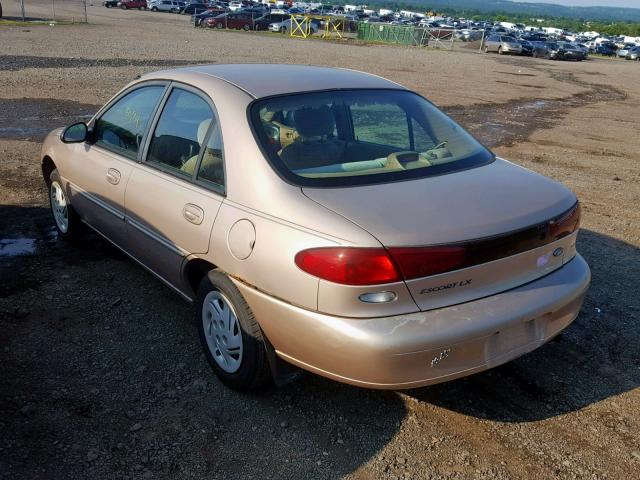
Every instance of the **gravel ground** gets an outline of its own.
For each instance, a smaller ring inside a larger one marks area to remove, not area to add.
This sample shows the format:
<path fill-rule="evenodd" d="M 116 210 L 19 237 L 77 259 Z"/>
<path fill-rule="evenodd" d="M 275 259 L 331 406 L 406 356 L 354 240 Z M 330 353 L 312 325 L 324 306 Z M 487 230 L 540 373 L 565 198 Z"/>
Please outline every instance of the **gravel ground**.
<path fill-rule="evenodd" d="M 482 54 L 291 40 L 277 36 L 194 30 L 183 16 L 97 8 L 90 8 L 90 25 L 0 28 L 0 363 L 0 478 L 88 478 L 97 479 L 180 478 L 475 479 L 633 479 L 640 470 L 640 303 L 637 284 L 640 275 L 640 170 L 638 166 L 640 111 L 639 65 L 630 62 L 597 60 L 579 63 L 560 63 Z M 199 346 L 190 308 L 158 281 L 95 236 L 72 246 L 58 240 L 53 232 L 39 169 L 39 143 L 46 131 L 91 114 L 126 82 L 147 71 L 188 63 L 263 61 L 309 63 L 348 67 L 377 73 L 414 88 L 445 108 L 500 155 L 568 184 L 584 202 L 584 223 L 578 247 L 593 268 L 593 283 L 580 316 L 559 340 L 495 370 L 438 386 L 400 393 L 360 390 L 309 374 L 290 386 L 245 396 L 225 389 L 212 375 Z"/>

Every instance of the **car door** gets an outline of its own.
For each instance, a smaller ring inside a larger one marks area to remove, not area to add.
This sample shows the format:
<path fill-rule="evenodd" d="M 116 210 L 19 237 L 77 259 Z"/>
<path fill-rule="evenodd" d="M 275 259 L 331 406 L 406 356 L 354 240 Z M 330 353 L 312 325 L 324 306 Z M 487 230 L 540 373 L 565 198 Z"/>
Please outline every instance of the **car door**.
<path fill-rule="evenodd" d="M 224 171 L 222 141 L 218 120 L 213 103 L 205 94 L 191 87 L 174 83 L 160 108 L 152 125 L 145 149 L 145 160 L 134 167 L 127 186 L 125 202 L 128 239 L 128 250 L 140 261 L 166 281 L 180 289 L 182 264 L 187 255 L 207 252 L 213 224 L 224 197 Z"/>
<path fill-rule="evenodd" d="M 124 221 L 124 205 L 126 185 L 139 154 L 151 119 L 169 82 L 146 82 L 135 86 L 123 92 L 98 113 L 94 120 L 89 126 L 91 130 L 89 141 L 74 145 L 74 150 L 69 157 L 69 168 L 65 169 L 73 206 L 84 220 L 99 232 L 118 245 L 122 245 L 126 237 Z"/>

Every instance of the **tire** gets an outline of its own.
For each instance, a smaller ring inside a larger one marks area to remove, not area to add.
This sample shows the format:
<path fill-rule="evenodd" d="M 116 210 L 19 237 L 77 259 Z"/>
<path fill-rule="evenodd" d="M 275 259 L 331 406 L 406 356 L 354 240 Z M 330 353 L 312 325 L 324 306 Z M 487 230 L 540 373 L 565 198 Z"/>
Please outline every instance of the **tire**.
<path fill-rule="evenodd" d="M 219 21 L 216 25 L 216 28 L 221 29 L 225 26 L 220 22 Z"/>
<path fill-rule="evenodd" d="M 485 46 L 484 49 L 484 53 L 486 54 L 490 53 L 489 52 L 488 46 Z"/>
<path fill-rule="evenodd" d="M 82 233 L 83 229 L 83 225 L 80 218 L 68 201 L 62 185 L 61 178 L 56 168 L 51 173 L 48 181 L 49 199 L 53 222 L 59 236 L 64 239 L 70 241 L 76 240 Z M 64 207 L 60 204 L 64 203 Z"/>
<path fill-rule="evenodd" d="M 242 27 L 244 31 L 250 31 L 251 28 L 250 25 L 246 24 L 244 25 L 242 26 L 244 27 Z"/>
<path fill-rule="evenodd" d="M 501 46 L 498 49 L 497 53 L 500 55 L 503 55 L 503 50 Z"/>
<path fill-rule="evenodd" d="M 233 282 L 221 271 L 216 269 L 206 274 L 199 286 L 195 304 L 195 319 L 197 323 L 201 344 L 208 361 L 217 376 L 224 384 L 233 389 L 243 391 L 255 390 L 267 384 L 272 380 L 265 343 L 262 332 L 250 308 Z M 229 312 L 229 316 L 225 316 L 224 312 Z M 216 324 L 217 315 L 219 319 Z"/>
<path fill-rule="evenodd" d="M 155 7 L 153 7 L 150 9 L 154 12 L 157 12 L 158 11 L 157 7 L 153 6 Z"/>

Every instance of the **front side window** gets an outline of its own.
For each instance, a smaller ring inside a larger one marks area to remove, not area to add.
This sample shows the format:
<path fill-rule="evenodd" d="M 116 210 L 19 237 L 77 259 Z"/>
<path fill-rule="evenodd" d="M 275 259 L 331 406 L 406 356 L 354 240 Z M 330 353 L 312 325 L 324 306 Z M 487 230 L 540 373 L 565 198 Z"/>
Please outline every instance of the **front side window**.
<path fill-rule="evenodd" d="M 451 119 L 417 94 L 402 90 L 342 90 L 338 91 L 316 92 L 274 97 L 254 102 L 250 108 L 250 116 L 259 141 L 275 169 L 293 183 L 305 186 L 338 186 L 376 183 L 436 175 L 485 164 L 493 160 L 494 155 Z"/>
<path fill-rule="evenodd" d="M 190 178 L 195 170 L 200 154 L 213 120 L 213 112 L 208 103 L 201 97 L 189 91 L 178 88 L 173 88 L 164 106 L 152 136 L 147 155 L 147 162 L 177 175 Z"/>
<path fill-rule="evenodd" d="M 149 120 L 163 92 L 165 87 L 161 85 L 154 85 L 136 89 L 118 100 L 96 121 L 93 129 L 94 133 L 95 144 L 135 160 L 139 149 Z"/>

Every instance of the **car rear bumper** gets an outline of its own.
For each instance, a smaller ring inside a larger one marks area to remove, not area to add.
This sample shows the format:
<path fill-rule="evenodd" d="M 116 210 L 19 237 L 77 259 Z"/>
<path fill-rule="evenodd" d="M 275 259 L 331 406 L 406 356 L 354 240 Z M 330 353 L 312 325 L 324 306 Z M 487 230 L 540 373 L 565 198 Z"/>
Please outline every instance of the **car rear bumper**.
<path fill-rule="evenodd" d="M 577 317 L 590 282 L 590 270 L 583 258 L 577 254 L 569 263 L 545 277 L 506 292 L 459 305 L 423 312 L 395 316 L 366 319 L 355 319 L 330 316 L 302 309 L 273 298 L 237 280 L 235 282 L 247 301 L 266 335 L 281 358 L 302 368 L 339 381 L 368 388 L 395 389 L 413 388 L 446 381 L 495 367 L 536 349 L 567 327 Z"/>

